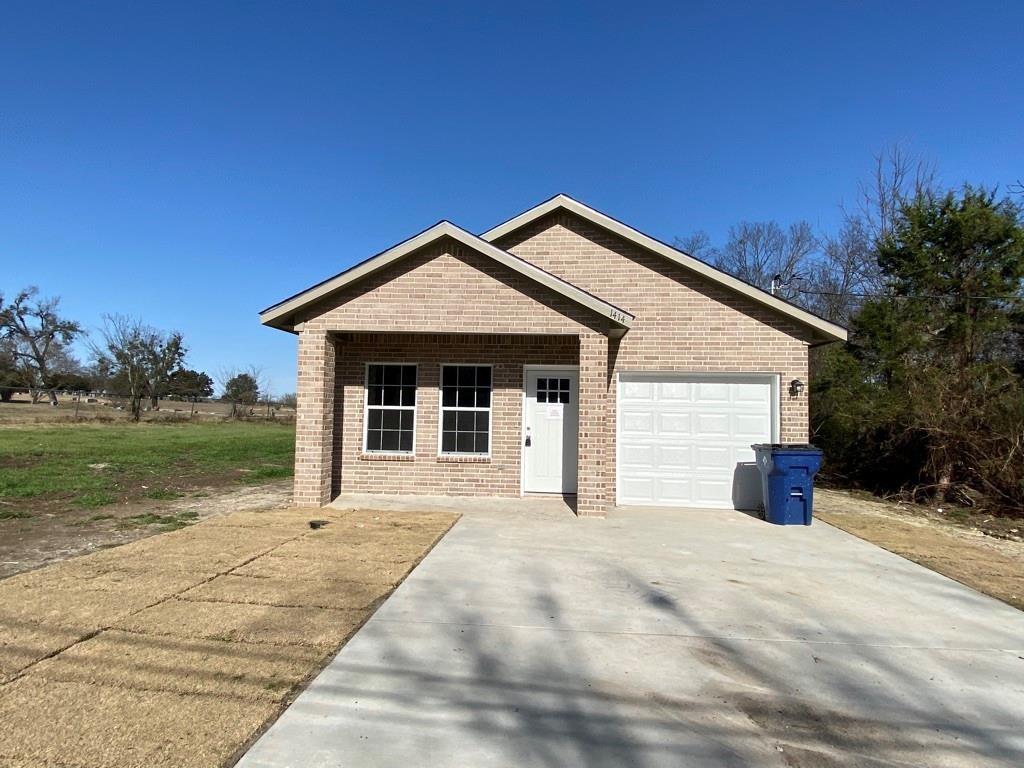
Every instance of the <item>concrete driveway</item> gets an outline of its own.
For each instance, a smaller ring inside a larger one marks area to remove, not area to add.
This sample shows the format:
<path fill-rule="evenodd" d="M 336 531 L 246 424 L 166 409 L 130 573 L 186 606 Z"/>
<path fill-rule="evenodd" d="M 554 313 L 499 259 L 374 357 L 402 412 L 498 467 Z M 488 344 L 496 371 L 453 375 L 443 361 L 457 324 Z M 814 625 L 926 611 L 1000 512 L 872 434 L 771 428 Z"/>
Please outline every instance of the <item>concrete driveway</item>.
<path fill-rule="evenodd" d="M 1024 765 L 1024 614 L 820 522 L 808 528 L 778 528 L 734 511 L 617 510 L 607 521 L 579 520 L 560 514 L 500 510 L 485 505 L 467 514 L 239 764 L 245 768 L 339 766 L 994 766 Z"/>

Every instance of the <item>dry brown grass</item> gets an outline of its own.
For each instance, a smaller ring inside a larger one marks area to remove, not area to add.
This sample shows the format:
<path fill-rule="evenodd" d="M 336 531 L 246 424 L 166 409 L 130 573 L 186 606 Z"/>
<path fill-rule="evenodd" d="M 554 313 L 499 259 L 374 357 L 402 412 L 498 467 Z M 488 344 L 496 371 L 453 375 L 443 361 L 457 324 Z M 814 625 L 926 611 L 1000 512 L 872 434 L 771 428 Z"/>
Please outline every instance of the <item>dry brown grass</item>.
<path fill-rule="evenodd" d="M 339 647 L 362 621 L 365 615 L 363 611 L 343 611 L 319 608 L 286 607 L 225 602 L 206 602 L 171 599 L 122 620 L 115 626 L 130 631 L 154 636 L 161 635 L 201 639 L 210 639 L 257 644 L 290 645 L 328 649 Z"/>
<path fill-rule="evenodd" d="M 0 755 L 12 765 L 39 768 L 50 766 L 149 768 L 159 766 L 219 766 L 279 708 L 276 702 L 244 701 L 229 697 L 192 695 L 134 688 L 50 680 L 38 675 L 27 675 L 3 687 L 0 697 Z"/>
<path fill-rule="evenodd" d="M 39 662 L 35 671 L 45 679 L 66 682 L 83 683 L 251 700 L 280 701 L 294 685 L 308 674 L 310 666 L 318 662 L 323 654 L 318 648 L 284 645 L 278 647 L 252 648 L 247 643 L 142 635 L 111 630 L 79 643 L 54 657 Z M 111 659 L 122 659 L 121 663 L 112 666 Z"/>
<path fill-rule="evenodd" d="M 326 608 L 341 610 L 364 610 L 370 608 L 381 596 L 380 585 L 330 580 L 326 582 L 308 582 L 304 580 L 291 578 L 255 578 L 231 574 L 217 577 L 178 596 L 183 600 L 215 601 L 291 607 Z"/>
<path fill-rule="evenodd" d="M 72 422 L 126 422 L 130 420 L 130 411 L 124 398 L 108 397 L 95 398 L 96 402 L 88 402 L 84 399 L 76 404 L 73 395 L 64 394 L 58 395 L 58 407 L 52 407 L 46 397 L 34 405 L 27 393 L 18 393 L 10 402 L 0 403 L 0 425 L 50 424 Z M 218 400 L 193 404 L 187 402 L 166 399 L 161 401 L 159 410 L 151 411 L 147 400 L 140 419 L 154 422 L 175 420 L 208 421 L 226 420 L 232 417 L 232 403 Z M 273 410 L 272 420 L 280 422 L 293 422 L 295 417 L 294 409 L 277 406 Z M 271 418 L 265 404 L 252 407 L 254 420 L 266 420 Z M 240 412 L 247 414 L 248 408 Z"/>
<path fill-rule="evenodd" d="M 175 766 L 214 766 L 228 763 L 272 719 L 454 522 L 456 515 L 325 510 L 280 510 L 215 518 L 188 528 L 0 580 L 0 766 Z M 315 531 L 307 526 L 310 518 L 328 519 L 328 527 Z"/>

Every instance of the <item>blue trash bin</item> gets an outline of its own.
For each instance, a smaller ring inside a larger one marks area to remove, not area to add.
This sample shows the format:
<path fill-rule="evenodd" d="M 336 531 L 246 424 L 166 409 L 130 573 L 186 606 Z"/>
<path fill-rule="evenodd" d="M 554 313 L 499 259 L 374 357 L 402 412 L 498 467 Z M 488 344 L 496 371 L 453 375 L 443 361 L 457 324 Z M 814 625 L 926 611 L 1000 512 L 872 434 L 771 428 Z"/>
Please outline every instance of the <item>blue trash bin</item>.
<path fill-rule="evenodd" d="M 822 456 L 821 450 L 811 445 L 801 444 L 753 444 L 752 447 L 761 476 L 765 520 L 778 525 L 810 525 L 812 521 L 813 505 L 813 478 L 821 466 Z"/>

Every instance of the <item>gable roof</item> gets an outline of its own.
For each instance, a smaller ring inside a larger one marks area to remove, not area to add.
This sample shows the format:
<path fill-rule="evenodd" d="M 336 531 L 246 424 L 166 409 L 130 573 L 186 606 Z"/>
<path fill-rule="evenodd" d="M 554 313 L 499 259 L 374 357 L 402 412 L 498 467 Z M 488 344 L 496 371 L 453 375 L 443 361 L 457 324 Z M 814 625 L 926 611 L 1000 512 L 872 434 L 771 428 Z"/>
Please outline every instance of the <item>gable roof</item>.
<path fill-rule="evenodd" d="M 466 246 L 523 276 L 609 319 L 615 336 L 615 328 L 624 333 L 631 325 L 635 316 L 521 258 L 501 249 L 448 221 L 443 220 L 426 230 L 326 280 L 261 311 L 260 323 L 273 327 L 294 332 L 294 314 L 351 284 L 411 254 L 421 248 L 447 237 Z"/>
<path fill-rule="evenodd" d="M 682 251 L 637 230 L 566 195 L 559 194 L 483 233 L 480 237 L 489 242 L 497 240 L 559 209 L 568 211 L 647 250 L 654 252 L 694 273 L 763 305 L 811 330 L 822 340 L 818 343 L 848 340 L 846 329 L 718 269 Z"/>

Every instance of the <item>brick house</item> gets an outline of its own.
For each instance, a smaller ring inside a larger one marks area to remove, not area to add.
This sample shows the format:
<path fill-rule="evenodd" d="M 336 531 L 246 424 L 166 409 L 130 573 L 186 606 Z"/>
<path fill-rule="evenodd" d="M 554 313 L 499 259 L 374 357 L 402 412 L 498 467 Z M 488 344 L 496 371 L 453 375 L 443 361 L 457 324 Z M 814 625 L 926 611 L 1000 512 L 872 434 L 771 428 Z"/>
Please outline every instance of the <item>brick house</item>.
<path fill-rule="evenodd" d="M 751 442 L 806 442 L 808 429 L 807 382 L 809 347 L 847 338 L 842 328 L 734 278 L 567 196 L 559 195 L 478 236 L 445 221 L 261 313 L 261 323 L 299 335 L 295 503 L 304 506 L 321 506 L 340 493 L 514 496 L 551 493 L 575 497 L 578 515 L 598 516 L 614 504 L 733 508 L 759 492 L 751 468 Z"/>

